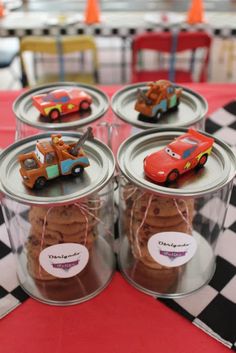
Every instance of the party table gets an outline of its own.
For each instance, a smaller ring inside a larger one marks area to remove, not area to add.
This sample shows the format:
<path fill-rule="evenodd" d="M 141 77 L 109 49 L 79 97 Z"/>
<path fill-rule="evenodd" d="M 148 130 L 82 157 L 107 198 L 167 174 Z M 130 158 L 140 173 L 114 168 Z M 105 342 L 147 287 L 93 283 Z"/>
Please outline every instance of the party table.
<path fill-rule="evenodd" d="M 173 311 L 162 302 L 140 292 L 128 284 L 122 277 L 120 273 L 116 272 L 110 284 L 104 291 L 94 298 L 84 303 L 68 307 L 59 307 L 46 305 L 29 298 L 16 309 L 2 319 L 0 323 L 0 341 L 2 352 L 7 353 L 33 353 L 51 352 L 60 353 L 64 352 L 69 353 L 78 352 L 91 353 L 96 351 L 106 353 L 126 352 L 133 353 L 155 353 L 160 352 L 167 353 L 208 352 L 220 353 L 229 352 L 228 348 L 196 327 L 179 314 Z M 236 84 L 192 84 L 187 86 L 203 95 L 209 102 L 209 114 L 221 107 L 228 102 L 235 99 Z M 5 147 L 13 142 L 15 130 L 15 119 L 11 107 L 13 102 L 22 91 L 1 91 L 0 95 L 1 109 L 0 147 Z M 115 86 L 101 87 L 110 97 L 121 87 Z M 110 109 L 103 120 L 114 119 Z"/>

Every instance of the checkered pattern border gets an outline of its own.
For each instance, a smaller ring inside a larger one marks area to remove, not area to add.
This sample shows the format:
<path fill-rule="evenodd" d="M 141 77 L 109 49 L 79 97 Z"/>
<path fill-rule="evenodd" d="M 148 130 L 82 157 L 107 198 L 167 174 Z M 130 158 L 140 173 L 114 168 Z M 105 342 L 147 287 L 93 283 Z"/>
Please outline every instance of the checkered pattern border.
<path fill-rule="evenodd" d="M 36 36 L 43 35 L 47 36 L 62 35 L 89 35 L 96 36 L 109 37 L 116 36 L 124 38 L 132 36 L 142 32 L 148 32 L 163 31 L 167 32 L 173 29 L 170 27 L 154 27 L 150 26 L 136 27 L 103 27 L 95 25 L 91 27 L 87 27 L 83 25 L 78 26 L 66 27 L 57 27 L 59 28 L 52 27 L 38 28 L 34 29 L 30 28 L 19 29 L 9 28 L 0 28 L 0 36 L 5 37 L 13 37 Z M 236 28 L 217 28 L 211 29 L 208 27 L 204 28 L 204 26 L 196 26 L 196 30 L 202 31 L 206 30 L 216 36 L 221 37 L 230 37 L 236 35 Z M 185 25 L 178 28 L 179 31 L 186 31 L 190 30 L 189 26 Z"/>
<path fill-rule="evenodd" d="M 236 352 L 236 265 L 235 248 L 236 250 L 236 182 L 235 182 L 225 222 L 225 227 L 221 238 L 217 245 L 217 265 L 215 274 L 210 283 L 195 293 L 184 298 L 172 300 L 168 299 L 158 299 L 185 317 L 198 327 Z M 28 297 L 20 287 L 16 274 L 16 266 L 14 254 L 17 249 L 12 251 L 7 232 L 1 212 L 0 213 L 0 317 L 3 317 L 27 299 Z M 236 151 L 236 100 L 231 102 L 215 112 L 207 119 L 206 126 L 206 131 L 224 140 L 231 145 L 235 153 Z M 204 217 L 199 212 L 197 216 Z"/>
<path fill-rule="evenodd" d="M 28 295 L 21 289 L 16 273 L 16 260 L 10 244 L 9 239 L 3 217 L 2 212 L 0 212 L 0 274 L 0 319 L 6 315 L 27 299 Z"/>
<path fill-rule="evenodd" d="M 236 351 L 236 278 L 236 258 L 235 254 L 236 244 L 236 182 L 235 180 L 227 214 L 225 221 L 223 233 L 217 245 L 216 251 L 217 255 L 217 262 L 216 271 L 210 283 L 195 293 L 184 298 L 172 300 L 158 298 L 165 304 L 185 317 L 198 327 L 231 349 Z M 236 100 L 227 104 L 223 107 L 212 114 L 206 121 L 206 131 L 230 144 L 235 154 L 236 152 Z M 197 214 L 198 218 L 204 215 Z"/>
<path fill-rule="evenodd" d="M 236 35 L 235 19 L 230 13 L 225 15 L 224 17 L 220 16 L 216 13 L 213 17 L 209 15 L 211 24 L 205 23 L 200 23 L 193 26 L 186 23 L 172 24 L 169 25 L 160 23 L 152 24 L 145 23 L 145 21 L 139 19 L 135 21 L 132 16 L 131 26 L 128 20 L 125 26 L 124 23 L 117 21 L 105 23 L 91 25 L 89 26 L 82 23 L 78 23 L 67 25 L 49 25 L 45 22 L 42 27 L 31 28 L 23 27 L 16 28 L 13 26 L 0 27 L 0 37 L 16 37 L 20 38 L 26 36 L 34 36 L 76 35 L 87 35 L 107 37 L 111 37 L 115 36 L 125 38 L 144 32 L 148 32 L 163 31 L 168 32 L 174 29 L 180 31 L 194 31 L 192 30 L 206 31 L 217 37 L 225 37 L 223 38 L 231 37 Z"/>
<path fill-rule="evenodd" d="M 165 26 L 156 27 L 151 26 L 135 27 L 103 27 L 99 25 L 94 25 L 90 27 L 83 25 L 75 25 L 77 26 L 63 27 L 55 27 L 35 28 L 37 29 L 29 28 L 23 28 L 18 29 L 10 28 L 0 28 L 0 36 L 24 37 L 25 36 L 37 36 L 41 35 L 45 36 L 64 35 L 87 35 L 107 37 L 117 36 L 122 38 L 127 37 L 133 36 L 141 32 L 148 32 L 163 31 L 167 32 L 172 30 L 172 28 Z M 220 36 L 227 37 L 236 35 L 236 28 L 218 28 L 210 29 L 201 25 L 194 28 L 201 31 L 206 30 L 216 36 Z M 178 30 L 183 31 L 188 31 L 190 27 L 187 25 L 178 27 Z"/>

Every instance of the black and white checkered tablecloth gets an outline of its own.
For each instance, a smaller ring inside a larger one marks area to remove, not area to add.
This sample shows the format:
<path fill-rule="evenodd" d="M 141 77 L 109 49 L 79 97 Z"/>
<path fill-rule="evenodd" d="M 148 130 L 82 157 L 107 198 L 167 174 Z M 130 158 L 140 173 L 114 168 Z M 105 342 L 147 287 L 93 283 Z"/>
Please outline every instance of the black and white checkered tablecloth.
<path fill-rule="evenodd" d="M 189 320 L 195 325 L 203 330 L 230 348 L 236 351 L 236 263 L 236 183 L 235 181 L 229 207 L 226 218 L 223 233 L 217 245 L 217 265 L 215 274 L 210 283 L 195 293 L 184 298 L 172 300 L 168 299 L 159 299 L 174 310 L 178 312 Z M 6 315 L 28 298 L 28 297 L 20 287 L 16 274 L 16 266 L 3 218 L 0 211 L 0 318 Z M 207 119 L 206 130 L 230 144 L 236 154 L 236 99 L 214 113 Z M 201 209 L 198 214 L 201 216 Z"/>
<path fill-rule="evenodd" d="M 184 298 L 174 300 L 160 299 L 164 303 L 184 316 L 194 324 L 222 343 L 236 351 L 236 259 L 236 183 L 234 179 L 234 184 L 223 232 L 217 244 L 216 251 L 217 255 L 217 265 L 215 274 L 210 283 L 195 293 Z M 236 99 L 213 113 L 207 121 L 206 126 L 206 131 L 230 144 L 235 154 L 236 152 Z M 204 217 L 200 210 L 198 217 Z"/>

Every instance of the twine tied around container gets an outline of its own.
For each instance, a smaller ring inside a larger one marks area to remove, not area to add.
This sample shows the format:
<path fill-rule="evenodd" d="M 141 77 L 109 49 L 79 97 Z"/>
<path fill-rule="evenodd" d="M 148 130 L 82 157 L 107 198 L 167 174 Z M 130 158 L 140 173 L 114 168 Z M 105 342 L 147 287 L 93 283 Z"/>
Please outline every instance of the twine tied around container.
<path fill-rule="evenodd" d="M 105 231 L 111 235 L 113 234 L 106 228 L 104 223 L 100 218 L 96 216 L 96 214 L 103 206 L 103 202 L 99 199 L 90 200 L 86 203 L 87 202 L 79 202 L 72 204 L 75 206 L 79 209 L 80 212 L 83 216 L 85 220 L 85 227 L 83 245 L 86 246 L 89 228 L 89 217 L 93 218 L 95 220 L 99 223 L 103 224 Z M 43 249 L 45 241 L 45 237 L 48 219 L 48 217 L 51 211 L 57 207 L 61 207 L 59 206 L 53 206 L 48 208 L 43 220 L 42 232 L 40 246 L 40 254 Z M 39 273 L 41 276 L 41 267 L 39 263 Z M 89 205 L 87 204 L 92 204 L 91 203 L 95 205 Z"/>
<path fill-rule="evenodd" d="M 153 201 L 154 195 L 144 191 L 140 191 L 142 192 L 136 196 L 132 201 L 132 205 L 130 210 L 129 233 L 132 240 L 133 238 L 133 244 L 131 241 L 131 247 L 133 254 L 135 254 L 134 247 L 135 245 L 138 252 L 138 256 L 142 258 L 142 253 L 139 236 L 142 228 L 145 224 L 145 222 L 149 213 L 150 208 Z M 192 233 L 192 225 L 190 221 L 190 215 L 189 208 L 187 203 L 184 199 L 180 199 L 172 198 L 175 207 L 182 220 L 186 224 L 187 228 L 187 233 L 190 234 Z M 135 210 L 138 203 L 144 199 L 147 199 L 146 206 L 142 219 L 136 230 L 133 229 L 133 226 L 135 218 Z M 130 187 L 126 196 L 123 195 L 123 200 L 127 202 L 134 195 L 135 195 L 138 189 L 137 187 Z M 184 210 L 181 210 L 178 203 L 178 200 L 184 203 Z M 166 228 L 168 229 L 168 223 Z"/>

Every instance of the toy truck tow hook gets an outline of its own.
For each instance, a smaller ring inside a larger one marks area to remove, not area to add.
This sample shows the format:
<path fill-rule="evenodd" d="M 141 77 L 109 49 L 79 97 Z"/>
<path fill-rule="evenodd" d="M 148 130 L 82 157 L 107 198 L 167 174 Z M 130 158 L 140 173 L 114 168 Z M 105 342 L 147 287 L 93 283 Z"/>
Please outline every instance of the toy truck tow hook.
<path fill-rule="evenodd" d="M 82 135 L 75 146 L 71 148 L 70 153 L 71 154 L 74 156 L 77 156 L 79 149 L 82 147 L 86 140 L 92 140 L 94 137 L 93 132 L 91 127 L 88 127 L 86 132 Z"/>
<path fill-rule="evenodd" d="M 61 175 L 69 175 L 71 174 L 75 176 L 81 175 L 86 167 L 90 165 L 88 158 L 82 147 L 86 140 L 94 138 L 91 127 L 89 127 L 85 133 L 80 137 L 77 143 L 66 144 L 63 140 L 60 134 L 55 134 L 51 135 L 51 141 L 37 141 L 35 151 L 26 154 L 22 154 L 17 157 L 20 163 L 20 173 L 23 179 L 24 184 L 30 188 L 40 189 L 43 188 L 47 181 L 55 178 Z"/>

